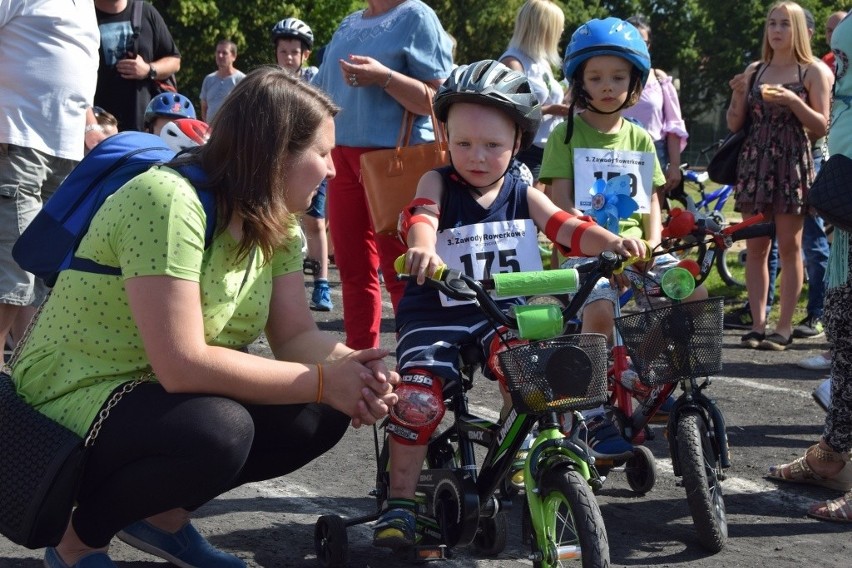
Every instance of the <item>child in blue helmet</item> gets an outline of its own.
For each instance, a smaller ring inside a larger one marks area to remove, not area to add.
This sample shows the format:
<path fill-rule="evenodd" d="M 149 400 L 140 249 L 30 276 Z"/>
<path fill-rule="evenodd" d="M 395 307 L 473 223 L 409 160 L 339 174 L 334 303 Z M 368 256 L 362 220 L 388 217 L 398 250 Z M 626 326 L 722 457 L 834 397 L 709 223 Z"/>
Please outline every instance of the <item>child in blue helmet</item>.
<path fill-rule="evenodd" d="M 612 226 L 620 235 L 644 239 L 652 248 L 660 243 L 662 226 L 658 189 L 665 185 L 666 179 L 657 158 L 652 138 L 643 128 L 623 118 L 621 112 L 636 103 L 651 69 L 649 52 L 641 34 L 631 23 L 613 17 L 588 21 L 575 31 L 566 49 L 563 71 L 571 86 L 569 119 L 555 128 L 545 147 L 540 179 L 551 186 L 553 199 L 557 206 L 576 214 L 593 214 L 591 190 L 597 179 L 608 180 L 620 175 L 629 176 L 631 193 L 638 206 L 638 212 Z M 582 308 L 582 332 L 606 334 L 611 340 L 614 324 L 614 307 L 618 294 L 608 280 L 601 280 Z M 632 448 L 600 408 L 587 413 L 590 446 L 597 452 L 616 460 L 625 459 L 632 454 Z M 672 255 L 658 256 L 646 266 L 635 266 L 658 281 L 664 272 L 678 263 Z M 700 285 L 687 300 L 707 298 L 706 289 Z M 641 287 L 646 279 L 628 272 L 634 285 Z M 569 258 L 565 264 L 571 266 L 582 261 Z"/>
<path fill-rule="evenodd" d="M 487 319 L 473 303 L 453 302 L 424 284 L 425 277 L 444 264 L 476 278 L 486 277 L 484 273 L 541 270 L 537 236 L 539 227 L 554 242 L 578 254 L 595 255 L 607 249 L 625 256 L 640 256 L 645 252 L 641 241 L 618 236 L 558 208 L 544 193 L 532 188 L 509 172 L 514 155 L 531 144 L 541 119 L 540 107 L 526 76 L 496 61 L 486 60 L 457 68 L 438 91 L 433 102 L 436 116 L 446 127 L 452 165 L 427 172 L 420 180 L 414 200 L 403 212 L 400 227 L 408 245 L 404 272 L 417 277 L 407 285 L 396 314 L 398 340 L 397 358 L 401 381 L 396 391 L 400 401 L 393 407 L 387 427 L 390 458 L 388 502 L 375 527 L 374 545 L 396 549 L 415 543 L 415 493 L 428 442 L 444 414 L 445 391 L 458 382 L 459 372 L 457 368 L 460 346 L 476 342 L 487 356 L 493 332 Z M 521 300 L 501 300 L 505 310 Z M 485 374 L 500 377 L 499 369 L 489 368 Z"/>
<path fill-rule="evenodd" d="M 167 123 L 177 119 L 185 118 L 196 119 L 196 115 L 194 107 L 191 101 L 185 96 L 179 93 L 166 92 L 159 94 L 152 99 L 147 106 L 144 115 L 144 119 L 145 131 L 158 136 L 163 127 Z"/>

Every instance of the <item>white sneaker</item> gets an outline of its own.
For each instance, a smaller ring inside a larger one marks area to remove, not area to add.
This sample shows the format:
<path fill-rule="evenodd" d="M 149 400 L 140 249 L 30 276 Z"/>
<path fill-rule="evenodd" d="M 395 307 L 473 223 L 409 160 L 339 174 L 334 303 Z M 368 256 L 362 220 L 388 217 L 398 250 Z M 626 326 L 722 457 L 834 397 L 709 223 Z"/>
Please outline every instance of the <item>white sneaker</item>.
<path fill-rule="evenodd" d="M 821 354 L 805 358 L 797 362 L 798 367 L 810 370 L 826 370 L 831 368 L 831 359 L 827 357 L 822 352 Z"/>

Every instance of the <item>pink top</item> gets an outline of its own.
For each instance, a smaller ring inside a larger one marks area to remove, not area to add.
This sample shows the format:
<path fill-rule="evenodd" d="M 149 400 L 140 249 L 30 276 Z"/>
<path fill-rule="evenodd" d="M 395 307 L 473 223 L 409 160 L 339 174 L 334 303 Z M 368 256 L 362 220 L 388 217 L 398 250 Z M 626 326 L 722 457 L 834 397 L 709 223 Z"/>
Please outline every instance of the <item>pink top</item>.
<path fill-rule="evenodd" d="M 681 140 L 680 148 L 682 152 L 686 146 L 688 136 L 682 116 L 677 94 L 670 76 L 666 75 L 660 80 L 649 79 L 642 91 L 639 101 L 633 106 L 622 111 L 623 116 L 633 118 L 639 121 L 649 133 L 654 141 L 662 140 L 666 134 L 671 133 L 677 135 Z"/>

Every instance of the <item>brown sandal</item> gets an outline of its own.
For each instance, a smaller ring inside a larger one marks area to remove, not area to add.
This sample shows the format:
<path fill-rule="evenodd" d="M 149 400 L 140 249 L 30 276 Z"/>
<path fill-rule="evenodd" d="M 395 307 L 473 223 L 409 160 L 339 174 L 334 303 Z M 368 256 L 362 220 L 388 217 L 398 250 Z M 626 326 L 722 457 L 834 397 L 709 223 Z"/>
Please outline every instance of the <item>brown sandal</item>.
<path fill-rule="evenodd" d="M 842 491 L 849 491 L 852 487 L 852 464 L 849 453 L 840 453 L 820 448 L 816 443 L 806 451 L 805 455 L 788 464 L 770 467 L 767 476 L 769 480 L 817 485 L 831 489 Z M 819 462 L 838 462 L 844 464 L 843 468 L 836 474 L 830 478 L 823 478 L 813 472 L 806 459 L 809 454 Z"/>
<path fill-rule="evenodd" d="M 817 504 L 810 507 L 807 513 L 809 517 L 820 520 L 842 523 L 852 523 L 852 492 L 851 492 L 837 499 Z"/>

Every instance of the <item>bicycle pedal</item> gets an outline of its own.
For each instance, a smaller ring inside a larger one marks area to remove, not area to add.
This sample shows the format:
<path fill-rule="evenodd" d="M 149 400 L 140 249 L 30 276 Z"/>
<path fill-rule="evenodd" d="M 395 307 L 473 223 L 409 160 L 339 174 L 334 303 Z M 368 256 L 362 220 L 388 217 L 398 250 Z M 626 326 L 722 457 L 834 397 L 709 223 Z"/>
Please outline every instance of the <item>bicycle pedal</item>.
<path fill-rule="evenodd" d="M 450 556 L 446 545 L 440 544 L 442 545 L 418 545 L 410 547 L 406 549 L 406 555 L 408 560 L 414 562 L 423 562 L 448 559 Z"/>

